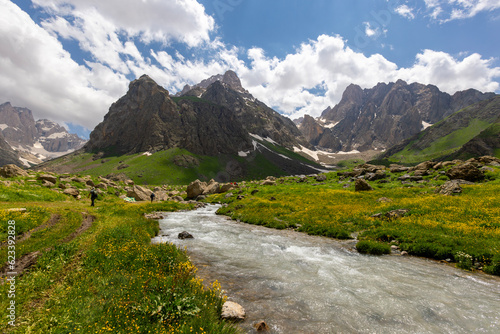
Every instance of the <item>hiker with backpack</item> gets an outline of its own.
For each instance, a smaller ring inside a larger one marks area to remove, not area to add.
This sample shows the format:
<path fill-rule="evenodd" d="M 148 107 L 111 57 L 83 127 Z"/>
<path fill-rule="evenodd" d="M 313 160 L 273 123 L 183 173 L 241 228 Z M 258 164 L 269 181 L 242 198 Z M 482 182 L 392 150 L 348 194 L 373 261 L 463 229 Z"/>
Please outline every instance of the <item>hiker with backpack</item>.
<path fill-rule="evenodd" d="M 91 200 L 91 206 L 94 207 L 94 202 L 97 198 L 98 197 L 96 189 L 93 187 L 90 192 L 89 196 Z"/>
<path fill-rule="evenodd" d="M 152 204 L 155 198 L 155 195 L 153 191 L 150 196 L 151 202 Z"/>

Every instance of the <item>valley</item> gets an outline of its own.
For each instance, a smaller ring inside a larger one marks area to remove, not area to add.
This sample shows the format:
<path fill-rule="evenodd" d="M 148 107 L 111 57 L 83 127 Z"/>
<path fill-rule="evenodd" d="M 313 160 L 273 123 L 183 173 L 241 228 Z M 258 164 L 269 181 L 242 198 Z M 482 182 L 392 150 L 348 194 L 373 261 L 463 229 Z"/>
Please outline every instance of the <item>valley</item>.
<path fill-rule="evenodd" d="M 360 332 L 372 327 L 396 333 L 409 326 L 418 332 L 424 328 L 480 328 L 489 334 L 496 321 L 490 313 L 473 314 L 460 307 L 458 318 L 439 306 L 445 295 L 453 297 L 446 303 L 459 304 L 472 301 L 482 308 L 496 308 L 500 270 L 500 201 L 500 162 L 498 138 L 499 96 L 470 90 L 449 95 L 432 86 L 402 82 L 379 84 L 371 90 L 349 85 L 341 102 L 318 118 L 307 116 L 294 122 L 259 101 L 243 88 L 235 72 L 229 71 L 186 88 L 174 96 L 145 74 L 130 83 L 128 92 L 114 103 L 86 141 L 76 140 L 51 121 L 44 121 L 46 133 L 39 137 L 30 117 L 31 138 L 17 138 L 16 122 L 31 112 L 4 104 L 6 140 L 0 147 L 4 163 L 0 170 L 0 211 L 4 221 L 16 224 L 13 230 L 2 224 L 0 255 L 2 266 L 1 294 L 8 294 L 15 278 L 16 298 L 2 300 L 2 317 L 14 299 L 17 326 L 2 326 L 4 332 L 87 332 L 228 333 L 253 332 L 261 319 L 273 334 L 300 329 L 318 333 L 336 331 Z M 367 290 L 379 299 L 394 300 L 394 305 L 376 305 L 374 310 L 356 302 L 366 297 L 349 283 L 369 280 L 386 284 L 396 279 L 391 274 L 411 281 L 418 297 L 426 290 L 425 306 L 415 299 L 403 314 L 389 310 L 394 306 L 403 309 L 396 295 L 404 294 L 404 285 L 392 284 L 389 292 L 371 285 Z M 13 139 L 25 141 L 25 150 L 42 141 L 47 149 L 72 148 L 60 156 L 22 168 L 25 154 L 12 148 Z M 238 300 L 249 313 L 246 321 L 238 323 L 221 317 L 227 301 Z M 349 290 L 354 298 L 338 295 L 344 306 L 338 321 L 330 322 L 327 310 L 339 308 L 322 296 Z M 228 245 L 231 256 L 219 259 L 222 248 L 212 255 L 208 250 L 195 251 L 216 233 L 218 237 L 209 244 Z M 250 250 L 230 239 L 238 233 L 256 243 Z M 472 296 L 460 296 L 452 282 L 462 276 L 461 287 L 473 290 Z M 286 275 L 262 261 L 278 255 Z M 446 288 L 429 289 L 429 277 L 436 277 Z M 98 194 L 95 207 L 89 205 L 89 193 L 94 187 Z M 310 255 L 288 257 L 289 250 L 298 248 Z M 179 232 L 195 233 L 194 240 L 178 239 Z M 292 271 L 299 281 L 295 283 L 283 279 Z M 277 243 L 251 236 L 265 234 Z M 329 286 L 311 301 L 321 285 Z M 253 260 L 263 262 L 247 272 Z M 460 317 L 474 319 L 473 324 L 461 322 Z M 238 251 L 250 257 L 238 260 Z M 341 286 L 331 285 L 334 276 Z M 432 321 L 425 317 L 439 313 Z M 340 279 L 348 273 L 348 283 Z M 305 294 L 302 285 L 311 287 Z M 349 316 L 356 313 L 357 323 Z"/>

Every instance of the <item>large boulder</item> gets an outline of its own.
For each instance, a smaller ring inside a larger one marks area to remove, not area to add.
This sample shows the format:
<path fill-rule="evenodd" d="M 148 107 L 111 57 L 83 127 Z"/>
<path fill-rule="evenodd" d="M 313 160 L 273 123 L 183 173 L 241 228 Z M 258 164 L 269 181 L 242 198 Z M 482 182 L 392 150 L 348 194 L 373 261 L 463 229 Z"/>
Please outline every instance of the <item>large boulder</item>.
<path fill-rule="evenodd" d="M 39 175 L 38 178 L 39 180 L 51 182 L 52 184 L 56 184 L 57 182 L 57 177 L 49 174 L 41 174 L 43 175 Z"/>
<path fill-rule="evenodd" d="M 188 185 L 187 190 L 187 198 L 192 199 L 193 199 L 203 194 L 207 187 L 207 186 L 206 182 L 203 182 L 199 180 L 195 180 Z"/>
<path fill-rule="evenodd" d="M 144 187 L 136 185 L 135 185 L 127 190 L 127 197 L 131 197 L 135 199 L 137 201 L 149 201 L 152 191 Z"/>
<path fill-rule="evenodd" d="M 446 172 L 446 175 L 452 180 L 460 179 L 472 182 L 483 180 L 485 177 L 484 172 L 470 163 L 464 163 L 466 164 L 459 165 L 452 168 Z"/>
<path fill-rule="evenodd" d="M 211 179 L 206 187 L 203 192 L 203 195 L 207 195 L 214 194 L 218 192 L 219 192 L 220 184 L 212 179 Z"/>
<path fill-rule="evenodd" d="M 28 173 L 23 169 L 13 164 L 9 164 L 0 168 L 0 176 L 5 177 L 3 178 L 8 178 L 20 176 L 28 176 Z"/>
<path fill-rule="evenodd" d="M 79 194 L 79 190 L 75 188 L 65 188 L 63 192 L 64 194 L 72 196 L 76 198 Z"/>
<path fill-rule="evenodd" d="M 362 179 L 357 179 L 355 183 L 355 191 L 369 191 L 374 189 L 364 180 Z"/>
<path fill-rule="evenodd" d="M 261 185 L 276 185 L 276 182 L 268 179 L 267 179 L 263 181 L 262 180 Z"/>
<path fill-rule="evenodd" d="M 450 180 L 452 181 L 448 181 L 444 184 L 438 188 L 437 188 L 435 192 L 439 194 L 445 195 L 449 195 L 458 194 L 462 192 L 462 189 L 458 180 Z"/>
<path fill-rule="evenodd" d="M 246 315 L 244 308 L 240 305 L 234 302 L 228 301 L 227 301 L 223 304 L 221 316 L 223 319 L 236 321 L 240 321 L 245 319 Z"/>
<path fill-rule="evenodd" d="M 224 193 L 229 191 L 235 188 L 235 186 L 234 185 L 230 183 L 225 183 L 227 184 L 223 184 L 219 189 L 219 193 Z"/>

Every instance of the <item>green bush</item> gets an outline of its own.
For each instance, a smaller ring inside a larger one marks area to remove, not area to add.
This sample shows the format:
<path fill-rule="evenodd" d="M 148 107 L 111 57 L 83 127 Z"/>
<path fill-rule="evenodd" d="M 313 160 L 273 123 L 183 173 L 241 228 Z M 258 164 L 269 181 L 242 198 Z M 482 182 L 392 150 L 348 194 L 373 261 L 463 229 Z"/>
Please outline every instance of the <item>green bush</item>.
<path fill-rule="evenodd" d="M 484 266 L 484 272 L 494 275 L 499 275 L 500 277 L 500 254 L 496 254 L 492 259 L 491 264 Z"/>
<path fill-rule="evenodd" d="M 356 249 L 357 249 L 359 253 L 366 254 L 377 255 L 390 254 L 391 250 L 389 245 L 370 240 L 361 240 L 363 241 L 359 241 L 356 245 Z"/>
<path fill-rule="evenodd" d="M 456 267 L 467 270 L 472 270 L 474 262 L 474 260 L 472 256 L 466 253 L 460 251 L 455 254 Z"/>

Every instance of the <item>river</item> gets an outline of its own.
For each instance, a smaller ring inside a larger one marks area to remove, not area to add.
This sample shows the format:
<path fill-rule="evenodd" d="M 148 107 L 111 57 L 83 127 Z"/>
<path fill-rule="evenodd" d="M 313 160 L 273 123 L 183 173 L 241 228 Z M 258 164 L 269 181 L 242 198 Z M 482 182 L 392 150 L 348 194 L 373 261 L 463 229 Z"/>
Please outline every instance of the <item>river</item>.
<path fill-rule="evenodd" d="M 169 213 L 165 219 L 160 220 L 160 234 L 152 242 L 170 242 L 186 248 L 193 262 L 199 269 L 199 276 L 210 281 L 219 280 L 229 299 L 242 305 L 247 313 L 247 319 L 240 325 L 249 333 L 254 333 L 252 325 L 263 319 L 271 328 L 271 333 L 446 333 L 500 333 L 500 279 L 484 274 L 467 272 L 433 261 L 411 257 L 393 256 L 380 257 L 361 255 L 347 247 L 347 243 L 322 237 L 312 236 L 288 230 L 277 230 L 236 222 L 215 214 L 218 207 L 213 205 L 193 211 Z M 195 239 L 178 240 L 177 234 L 187 230 Z"/>

